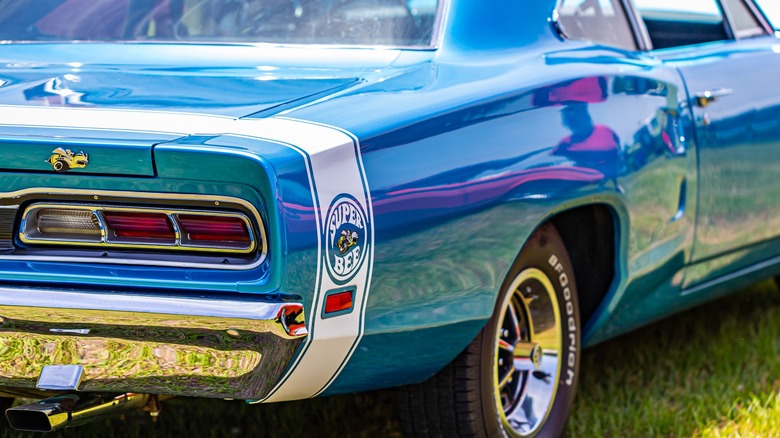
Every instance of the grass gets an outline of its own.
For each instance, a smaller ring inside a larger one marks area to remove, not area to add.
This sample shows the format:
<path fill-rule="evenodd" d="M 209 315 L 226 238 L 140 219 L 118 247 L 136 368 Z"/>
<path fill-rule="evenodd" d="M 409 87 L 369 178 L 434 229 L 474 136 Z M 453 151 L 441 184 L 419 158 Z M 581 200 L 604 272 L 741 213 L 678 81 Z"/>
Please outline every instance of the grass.
<path fill-rule="evenodd" d="M 772 281 L 768 281 L 697 309 L 665 320 L 588 350 L 583 356 L 580 386 L 568 432 L 570 437 L 780 437 L 780 292 Z M 246 436 L 277 437 L 304 436 L 331 437 L 400 437 L 391 398 L 387 393 L 373 393 L 249 407 L 238 401 L 174 399 L 163 403 L 163 411 L 156 423 L 141 413 L 127 414 L 126 419 L 107 419 L 79 428 L 56 433 L 51 436 L 105 437 L 120 436 L 198 436 L 213 437 Z M 2 436 L 20 436 L 6 431 Z"/>
<path fill-rule="evenodd" d="M 570 436 L 597 436 L 612 437 L 635 436 L 681 437 L 694 436 L 715 437 L 722 436 L 763 437 L 780 435 L 780 310 L 780 293 L 774 283 L 770 281 L 739 292 L 734 295 L 664 321 L 588 350 L 583 357 L 580 386 L 569 431 Z"/>

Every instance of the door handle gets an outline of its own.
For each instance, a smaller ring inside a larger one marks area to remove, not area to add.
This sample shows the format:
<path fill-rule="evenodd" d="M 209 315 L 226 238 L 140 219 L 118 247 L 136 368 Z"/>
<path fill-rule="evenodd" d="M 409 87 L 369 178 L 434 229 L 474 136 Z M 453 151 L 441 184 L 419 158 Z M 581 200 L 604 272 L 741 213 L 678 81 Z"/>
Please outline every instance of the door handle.
<path fill-rule="evenodd" d="M 695 99 L 695 104 L 700 107 L 704 108 L 724 97 L 728 96 L 733 94 L 733 90 L 728 88 L 717 88 L 712 90 L 696 93 L 694 97 Z"/>

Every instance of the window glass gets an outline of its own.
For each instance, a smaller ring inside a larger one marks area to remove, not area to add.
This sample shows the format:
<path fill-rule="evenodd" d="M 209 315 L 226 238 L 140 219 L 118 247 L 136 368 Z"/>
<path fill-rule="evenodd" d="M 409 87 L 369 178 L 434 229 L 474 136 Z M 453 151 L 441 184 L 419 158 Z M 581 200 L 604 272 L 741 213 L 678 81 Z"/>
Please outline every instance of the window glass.
<path fill-rule="evenodd" d="M 636 0 L 637 8 L 645 23 L 654 48 L 661 49 L 725 40 L 730 39 L 725 29 L 723 15 L 716 0 Z"/>
<path fill-rule="evenodd" d="M 594 42 L 632 50 L 637 50 L 637 45 L 629 21 L 619 0 L 563 0 L 560 4 L 558 10 L 560 24 L 567 35 L 572 38 L 588 40 Z"/>
<path fill-rule="evenodd" d="M 764 35 L 765 31 L 752 12 L 742 0 L 723 0 L 723 3 L 729 14 L 734 32 L 738 38 L 745 38 L 755 36 Z"/>
<path fill-rule="evenodd" d="M 756 2 L 760 7 L 776 29 L 780 29 L 780 1 L 776 0 L 756 0 Z"/>
<path fill-rule="evenodd" d="M 722 20 L 722 15 L 720 9 L 714 0 L 635 0 L 635 4 L 643 16 L 657 17 L 661 17 L 669 19 L 679 19 L 687 21 L 694 20 L 708 22 L 718 22 Z"/>
<path fill-rule="evenodd" d="M 3 0 L 3 6 L 0 10 L 0 40 L 13 41 L 199 41 L 259 42 L 301 44 L 320 44 L 422 46 L 430 45 L 439 0 Z"/>

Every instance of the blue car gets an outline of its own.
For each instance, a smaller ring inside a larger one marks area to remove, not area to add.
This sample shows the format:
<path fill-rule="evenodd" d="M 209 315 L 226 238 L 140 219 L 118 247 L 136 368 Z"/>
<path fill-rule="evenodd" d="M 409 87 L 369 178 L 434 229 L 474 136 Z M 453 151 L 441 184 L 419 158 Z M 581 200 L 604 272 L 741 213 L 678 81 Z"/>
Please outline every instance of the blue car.
<path fill-rule="evenodd" d="M 161 400 L 175 396 L 242 399 L 259 404 L 399 386 L 400 422 L 407 436 L 549 437 L 563 434 L 576 390 L 582 349 L 780 272 L 780 94 L 775 73 L 780 71 L 780 43 L 766 15 L 778 8 L 746 0 L 45 0 L 8 0 L 0 10 L 0 268 L 0 396 L 42 400 L 5 411 L 13 429 L 46 432 L 134 409 L 159 412 Z"/>

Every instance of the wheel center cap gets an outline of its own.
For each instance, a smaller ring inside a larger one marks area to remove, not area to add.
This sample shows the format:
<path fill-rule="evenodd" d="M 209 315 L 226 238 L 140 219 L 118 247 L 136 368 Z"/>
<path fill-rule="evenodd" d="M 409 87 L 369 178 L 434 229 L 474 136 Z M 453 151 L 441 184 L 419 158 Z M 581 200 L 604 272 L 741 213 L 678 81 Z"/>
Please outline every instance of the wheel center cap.
<path fill-rule="evenodd" d="M 536 369 L 540 369 L 543 357 L 543 350 L 540 345 L 536 344 L 533 348 L 531 352 L 530 358 L 533 364 Z"/>

